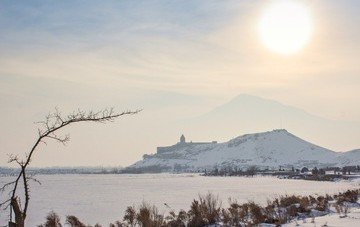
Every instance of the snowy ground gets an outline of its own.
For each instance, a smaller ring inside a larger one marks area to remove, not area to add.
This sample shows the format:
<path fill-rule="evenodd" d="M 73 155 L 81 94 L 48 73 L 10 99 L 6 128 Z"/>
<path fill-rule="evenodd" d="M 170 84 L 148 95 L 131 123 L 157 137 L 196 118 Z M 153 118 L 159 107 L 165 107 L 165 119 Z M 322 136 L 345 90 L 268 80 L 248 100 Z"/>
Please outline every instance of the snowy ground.
<path fill-rule="evenodd" d="M 252 178 L 240 177 L 203 177 L 193 174 L 144 174 L 140 175 L 49 175 L 37 176 L 43 185 L 32 184 L 31 192 L 32 194 L 27 221 L 28 226 L 35 226 L 43 222 L 47 213 L 54 209 L 64 221 L 66 215 L 75 215 L 89 224 L 101 223 L 105 226 L 110 222 L 122 219 L 126 207 L 130 205 L 139 205 L 143 200 L 156 205 L 162 213 L 167 213 L 171 210 L 164 205 L 165 202 L 174 210 L 184 209 L 188 210 L 193 199 L 198 197 L 198 194 L 204 194 L 210 191 L 221 199 L 225 208 L 228 204 L 228 198 L 236 199 L 240 203 L 252 200 L 261 204 L 265 204 L 267 199 L 272 199 L 278 195 L 291 194 L 301 195 L 335 193 L 351 188 L 359 187 L 359 182 L 352 181 L 332 182 L 321 182 L 297 180 L 282 180 L 271 177 L 256 177 Z M 0 211 L 0 227 L 6 223 L 8 212 Z M 12 178 L 0 176 L 0 185 L 11 180 Z M 2 200 L 6 194 L 2 194 Z"/>
<path fill-rule="evenodd" d="M 339 214 L 335 213 L 334 213 L 320 217 L 316 217 L 313 224 L 312 222 L 311 224 L 311 218 L 306 219 L 306 224 L 302 221 L 297 221 L 298 225 L 298 226 L 309 227 L 319 226 L 324 226 L 325 224 L 330 227 L 356 227 L 360 226 L 360 209 L 356 208 L 351 210 L 351 214 L 350 212 L 347 216 L 348 217 L 340 218 Z M 297 226 L 296 223 L 295 221 L 292 222 L 282 226 Z"/>

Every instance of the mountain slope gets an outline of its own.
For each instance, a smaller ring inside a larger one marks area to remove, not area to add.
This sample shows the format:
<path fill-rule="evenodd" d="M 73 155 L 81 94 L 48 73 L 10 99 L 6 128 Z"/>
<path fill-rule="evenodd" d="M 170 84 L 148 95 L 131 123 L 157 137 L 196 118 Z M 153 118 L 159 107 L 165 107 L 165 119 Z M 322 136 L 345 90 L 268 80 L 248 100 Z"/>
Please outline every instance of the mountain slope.
<path fill-rule="evenodd" d="M 351 166 L 360 165 L 360 149 L 356 150 L 354 150 L 342 153 L 338 158 L 338 162 L 340 166 Z"/>
<path fill-rule="evenodd" d="M 301 139 L 282 129 L 259 133 L 240 136 L 224 143 L 214 144 L 216 143 L 202 144 L 187 143 L 183 145 L 178 144 L 173 146 L 171 151 L 144 156 L 143 160 L 137 162 L 130 167 L 137 168 L 141 168 L 153 166 L 161 166 L 168 169 L 179 168 L 190 170 L 204 169 L 225 166 L 236 166 L 242 168 L 246 168 L 253 165 L 266 168 L 288 167 L 293 166 L 299 168 L 304 166 L 311 167 L 336 166 L 346 164 L 360 164 L 360 151 L 354 151 L 343 153 L 335 152 L 318 146 Z"/>

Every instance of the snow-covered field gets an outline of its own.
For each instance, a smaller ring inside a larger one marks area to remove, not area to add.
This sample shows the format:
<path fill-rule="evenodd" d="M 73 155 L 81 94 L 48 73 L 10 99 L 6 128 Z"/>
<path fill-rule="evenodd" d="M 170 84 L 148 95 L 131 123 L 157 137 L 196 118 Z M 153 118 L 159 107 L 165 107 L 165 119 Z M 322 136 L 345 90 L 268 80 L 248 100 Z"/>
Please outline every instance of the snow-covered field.
<path fill-rule="evenodd" d="M 353 227 L 360 226 L 360 209 L 358 208 L 353 208 L 355 209 L 351 209 L 349 214 L 345 217 L 340 218 L 340 216 L 336 213 L 334 213 L 320 217 L 316 217 L 312 223 L 312 218 L 308 218 L 303 221 L 293 221 L 290 223 L 283 226 L 288 227 L 294 226 L 311 227 L 318 226 L 339 227 Z"/>
<path fill-rule="evenodd" d="M 281 194 L 298 194 L 303 195 L 333 193 L 360 186 L 359 181 L 327 182 L 319 182 L 296 180 L 282 180 L 271 177 L 256 177 L 252 178 L 238 177 L 204 177 L 193 174 L 145 174 L 141 175 L 44 175 L 36 177 L 41 181 L 42 186 L 32 182 L 31 195 L 31 200 L 27 222 L 28 226 L 35 226 L 43 222 L 47 213 L 52 210 L 59 214 L 63 220 L 65 216 L 70 214 L 75 215 L 89 224 L 99 223 L 104 224 L 122 219 L 124 211 L 128 205 L 137 205 L 144 201 L 154 204 L 165 214 L 170 209 L 164 206 L 165 202 L 173 209 L 178 210 L 182 208 L 188 210 L 192 199 L 197 198 L 198 194 L 204 194 L 210 192 L 217 194 L 226 207 L 228 198 L 236 199 L 240 202 L 251 200 L 264 204 L 268 198 L 272 198 Z M 0 226 L 5 225 L 8 212 L 0 211 Z M 0 177 L 0 185 L 9 181 L 13 178 L 5 177 Z M 2 194 L 2 200 L 6 194 Z M 333 219 L 339 218 L 334 216 Z"/>

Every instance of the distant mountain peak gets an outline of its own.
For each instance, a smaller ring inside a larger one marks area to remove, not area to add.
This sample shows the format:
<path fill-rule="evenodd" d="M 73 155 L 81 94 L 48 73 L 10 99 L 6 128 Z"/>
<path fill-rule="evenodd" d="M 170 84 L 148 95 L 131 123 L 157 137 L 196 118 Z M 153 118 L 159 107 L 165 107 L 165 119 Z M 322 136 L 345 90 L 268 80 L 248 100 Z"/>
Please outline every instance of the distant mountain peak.
<path fill-rule="evenodd" d="M 278 115 L 284 112 L 305 112 L 305 111 L 294 107 L 285 105 L 275 100 L 248 94 L 240 94 L 224 104 L 217 107 L 211 111 L 206 114 L 207 115 L 224 113 L 229 114 L 229 113 L 238 114 L 249 112 L 255 113 L 256 115 L 260 115 L 268 112 L 268 113 L 272 112 L 274 114 Z"/>
<path fill-rule="evenodd" d="M 272 99 L 266 98 L 263 97 L 250 94 L 243 93 L 236 96 L 227 103 L 245 102 L 268 102 L 280 104 L 282 105 L 281 103 L 277 101 Z"/>

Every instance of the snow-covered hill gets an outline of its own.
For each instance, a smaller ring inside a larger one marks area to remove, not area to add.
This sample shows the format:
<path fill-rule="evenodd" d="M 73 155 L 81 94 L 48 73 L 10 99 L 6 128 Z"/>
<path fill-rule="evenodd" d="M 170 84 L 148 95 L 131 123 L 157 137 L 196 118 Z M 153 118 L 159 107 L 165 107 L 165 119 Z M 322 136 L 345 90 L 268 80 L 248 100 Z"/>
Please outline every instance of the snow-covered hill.
<path fill-rule="evenodd" d="M 167 152 L 159 152 L 153 155 L 144 155 L 144 159 L 130 166 L 133 168 L 148 168 L 156 166 L 166 169 L 173 170 L 189 170 L 208 169 L 216 167 L 235 166 L 242 168 L 246 168 L 253 165 L 260 167 L 279 168 L 279 166 L 286 167 L 293 166 L 299 168 L 305 166 L 310 167 L 314 167 L 354 165 L 360 165 L 360 150 L 341 153 L 332 151 L 308 142 L 297 137 L 283 129 L 280 129 L 267 132 L 243 135 L 223 143 L 209 143 L 205 144 L 187 143 L 179 143 L 173 146 Z"/>
<path fill-rule="evenodd" d="M 360 149 L 356 149 L 358 150 L 354 150 L 342 153 L 343 154 L 339 156 L 338 160 L 338 164 L 341 166 L 349 166 L 360 165 Z"/>

